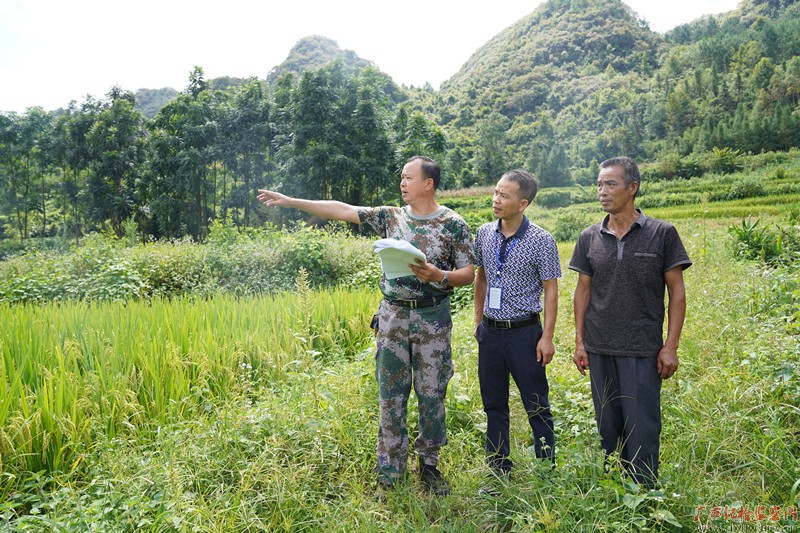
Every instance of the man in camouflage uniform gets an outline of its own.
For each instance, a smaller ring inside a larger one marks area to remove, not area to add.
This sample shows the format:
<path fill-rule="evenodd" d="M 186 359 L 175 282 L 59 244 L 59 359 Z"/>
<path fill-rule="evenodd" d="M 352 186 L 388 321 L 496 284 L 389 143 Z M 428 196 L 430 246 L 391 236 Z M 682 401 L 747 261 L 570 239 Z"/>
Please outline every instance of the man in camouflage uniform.
<path fill-rule="evenodd" d="M 290 198 L 275 192 L 261 190 L 258 199 L 268 206 L 293 207 L 323 218 L 352 222 L 384 238 L 396 238 L 408 241 L 424 253 L 428 262 L 418 261 L 410 266 L 415 275 L 390 279 L 382 278 L 380 288 L 384 296 L 378 314 L 376 377 L 379 387 L 380 419 L 377 448 L 379 489 L 390 488 L 405 472 L 408 458 L 407 405 L 412 385 L 418 398 L 419 432 L 414 444 L 419 457 L 420 477 L 426 487 L 438 495 L 445 495 L 450 491 L 437 467 L 440 447 L 447 443 L 444 401 L 447 387 L 453 372 L 450 341 L 452 323 L 448 298 L 453 287 L 471 284 L 474 277 L 474 261 L 470 228 L 459 215 L 436 202 L 435 193 L 440 177 L 440 167 L 430 158 L 415 156 L 407 161 L 401 175 L 400 189 L 407 206 L 366 208 L 333 201 L 313 201 Z"/>

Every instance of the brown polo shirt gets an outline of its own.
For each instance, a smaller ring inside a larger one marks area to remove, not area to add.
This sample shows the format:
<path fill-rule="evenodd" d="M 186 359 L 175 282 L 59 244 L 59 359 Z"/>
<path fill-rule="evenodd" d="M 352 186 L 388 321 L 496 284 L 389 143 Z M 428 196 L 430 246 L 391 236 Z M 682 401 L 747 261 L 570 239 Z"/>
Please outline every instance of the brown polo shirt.
<path fill-rule="evenodd" d="M 608 217 L 583 231 L 576 245 L 568 268 L 592 277 L 589 305 L 585 317 L 584 345 L 587 352 L 601 355 L 655 357 L 663 346 L 663 327 L 665 312 L 665 272 L 677 266 L 687 269 L 692 263 L 675 228 L 668 222 L 646 216 L 640 211 L 639 219 L 621 240 L 607 230 Z"/>

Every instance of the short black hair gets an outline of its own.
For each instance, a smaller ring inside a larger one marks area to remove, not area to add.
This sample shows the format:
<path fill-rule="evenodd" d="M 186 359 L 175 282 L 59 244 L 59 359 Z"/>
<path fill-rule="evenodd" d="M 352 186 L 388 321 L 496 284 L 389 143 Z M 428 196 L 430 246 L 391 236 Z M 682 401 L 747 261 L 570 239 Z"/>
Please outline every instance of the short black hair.
<path fill-rule="evenodd" d="M 519 169 L 515 169 L 506 172 L 501 177 L 501 179 L 506 179 L 518 184 L 519 188 L 519 194 L 521 198 L 527 199 L 529 204 L 532 203 L 538 191 L 538 184 L 535 178 L 531 174 L 524 170 Z"/>
<path fill-rule="evenodd" d="M 434 184 L 434 189 L 438 189 L 440 181 L 441 171 L 440 166 L 432 159 L 425 156 L 416 155 L 409 158 L 406 162 L 406 164 L 410 163 L 416 160 L 421 160 L 422 162 L 421 168 L 422 168 L 423 177 L 427 179 L 429 178 L 433 180 Z"/>
<path fill-rule="evenodd" d="M 641 183 L 641 178 L 639 168 L 632 158 L 625 156 L 619 156 L 610 158 L 600 163 L 600 168 L 604 169 L 613 166 L 621 166 L 624 170 L 624 178 L 626 186 L 627 187 L 633 183 L 637 183 L 637 190 L 635 196 L 639 194 Z"/>

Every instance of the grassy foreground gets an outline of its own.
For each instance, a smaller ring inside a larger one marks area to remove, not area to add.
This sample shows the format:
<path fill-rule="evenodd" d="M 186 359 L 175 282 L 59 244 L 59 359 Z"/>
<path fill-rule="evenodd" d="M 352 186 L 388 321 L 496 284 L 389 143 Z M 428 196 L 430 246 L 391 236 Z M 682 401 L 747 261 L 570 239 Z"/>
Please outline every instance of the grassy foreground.
<path fill-rule="evenodd" d="M 265 336 L 258 326 L 275 308 L 245 299 L 217 298 L 186 304 L 159 303 L 97 307 L 98 317 L 118 312 L 136 321 L 146 316 L 157 334 L 144 335 L 135 326 L 119 328 L 128 353 L 147 352 L 146 338 L 166 336 L 172 344 L 187 343 L 175 353 L 205 353 L 212 339 L 221 346 L 220 362 L 230 353 L 239 354 L 225 364 L 226 393 L 188 407 L 183 416 L 166 416 L 180 407 L 168 398 L 152 413 L 147 402 L 139 402 L 151 424 L 119 421 L 119 432 L 91 425 L 118 419 L 108 413 L 86 427 L 93 441 L 46 474 L 33 475 L 41 458 L 3 448 L 0 531 L 542 531 L 728 530 L 743 526 L 733 517 L 713 519 L 715 507 L 755 512 L 762 505 L 769 516 L 757 523 L 776 532 L 799 525 L 787 514 L 800 505 L 800 350 L 794 330 L 776 310 L 783 295 L 771 271 L 730 259 L 725 228 L 696 219 L 677 224 L 695 263 L 686 273 L 688 310 L 681 349 L 681 369 L 663 388 L 662 491 L 646 492 L 622 478 L 618 470 L 605 474 L 593 420 L 589 382 L 572 365 L 571 295 L 577 276 L 565 269 L 573 246 L 559 246 L 565 274 L 561 283 L 556 360 L 548 367 L 556 426 L 558 467 L 551 472 L 535 462 L 519 398 L 512 395 L 512 452 L 517 468 L 497 499 L 477 495 L 486 478 L 482 434 L 485 424 L 477 382 L 477 353 L 469 311 L 457 315 L 454 336 L 455 373 L 447 398 L 450 443 L 443 449 L 441 466 L 454 491 L 440 500 L 423 493 L 412 469 L 406 483 L 381 503 L 374 498 L 374 444 L 377 427 L 373 348 L 362 343 L 366 331 L 341 325 L 348 320 L 366 321 L 378 295 L 367 295 L 365 307 L 337 309 L 350 295 L 336 294 L 321 320 L 295 310 L 294 318 Z M 176 313 L 189 319 L 221 306 L 238 320 L 218 320 L 201 332 L 168 333 Z M 34 345 L 68 327 L 57 322 L 77 311 L 68 306 L 52 309 L 51 323 L 26 330 Z M 318 349 L 308 339 L 344 329 L 354 330 L 353 338 Z M 271 336 L 287 339 L 288 347 L 268 371 L 252 371 L 271 357 Z M 97 384 L 54 381 L 66 394 L 77 386 L 102 398 L 109 396 Z M 113 339 L 97 340 L 109 348 L 96 361 L 99 367 L 112 365 Z M 174 368 L 155 368 L 165 386 L 173 386 Z M 5 393 L 0 400 L 35 404 L 36 398 Z M 410 408 L 410 429 L 415 432 L 416 408 Z M 768 511 L 778 508 L 780 521 L 771 521 Z M 209 379 L 197 381 L 200 399 Z M 310 335 L 298 334 L 297 324 L 305 324 Z M 27 317 L 45 311 L 24 310 Z M 256 329 L 242 329 L 242 320 Z"/>

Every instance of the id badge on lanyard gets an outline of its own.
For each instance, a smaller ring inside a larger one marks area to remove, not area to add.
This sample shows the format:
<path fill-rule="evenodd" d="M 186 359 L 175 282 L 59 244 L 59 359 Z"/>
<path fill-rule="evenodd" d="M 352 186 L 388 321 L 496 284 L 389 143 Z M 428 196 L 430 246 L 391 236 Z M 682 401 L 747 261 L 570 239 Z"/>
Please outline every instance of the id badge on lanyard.
<path fill-rule="evenodd" d="M 489 300 L 488 305 L 489 309 L 494 310 L 502 310 L 502 287 L 490 287 L 489 292 Z"/>
<path fill-rule="evenodd" d="M 502 243 L 496 240 L 497 244 L 495 252 L 496 252 L 497 269 L 495 277 L 495 283 L 499 283 L 503 267 L 506 260 L 517 243 L 517 239 L 513 239 L 507 247 L 506 252 L 502 260 L 500 258 L 500 248 Z M 488 308 L 491 310 L 502 310 L 502 297 L 503 291 L 502 287 L 489 287 L 489 295 Z"/>

